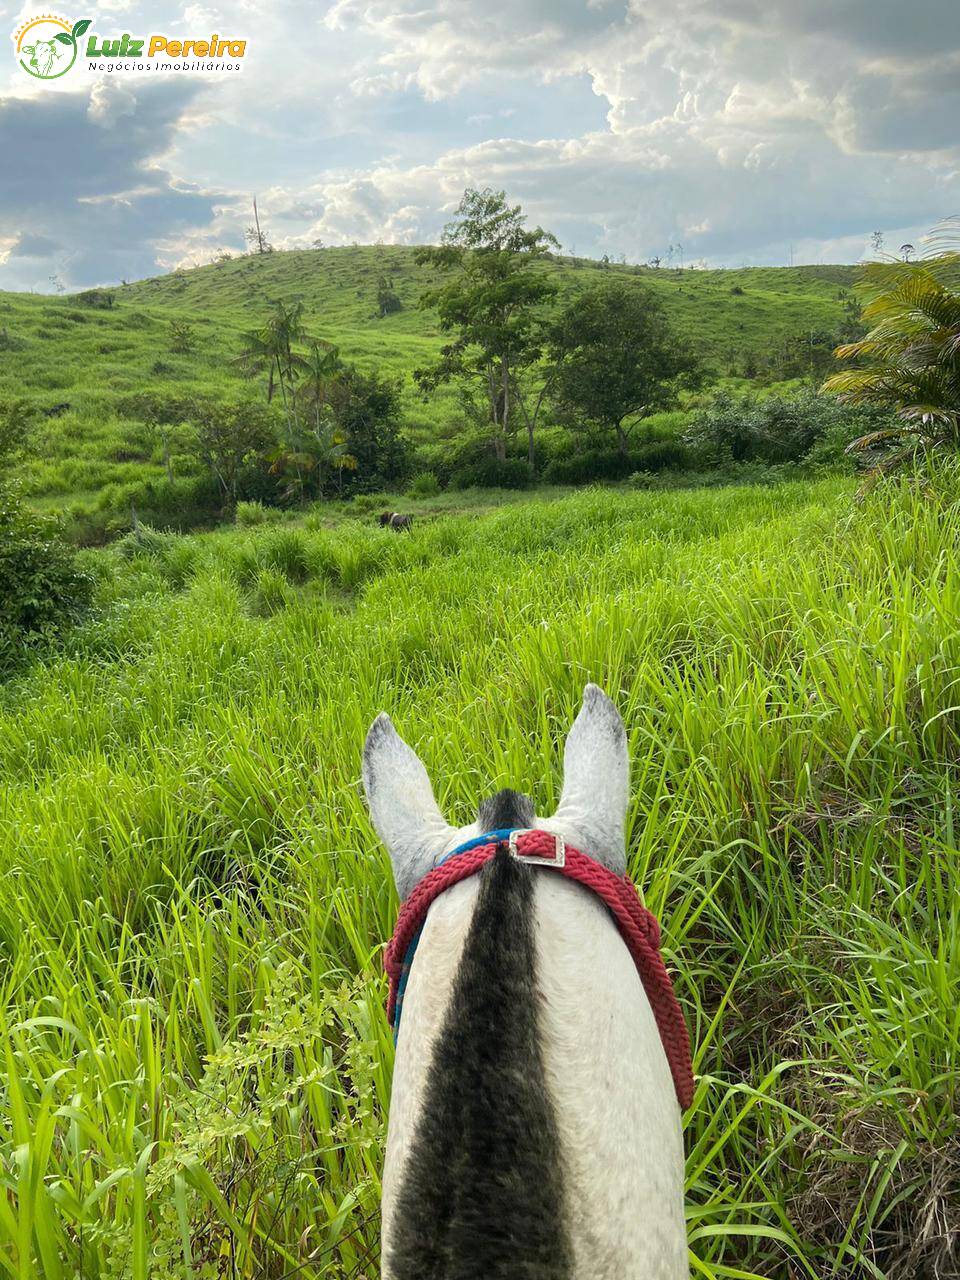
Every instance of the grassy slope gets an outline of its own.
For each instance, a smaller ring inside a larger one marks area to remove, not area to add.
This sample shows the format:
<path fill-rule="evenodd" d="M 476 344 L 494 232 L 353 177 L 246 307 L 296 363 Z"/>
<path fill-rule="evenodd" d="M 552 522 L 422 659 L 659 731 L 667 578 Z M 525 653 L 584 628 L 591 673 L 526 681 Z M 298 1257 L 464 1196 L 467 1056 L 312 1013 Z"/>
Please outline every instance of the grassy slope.
<path fill-rule="evenodd" d="M 0 293 L 0 397 L 25 395 L 43 408 L 67 401 L 72 411 L 43 427 L 37 458 L 24 471 L 31 494 L 56 506 L 96 494 L 107 484 L 161 474 L 159 450 L 140 440 L 136 426 L 117 420 L 112 411 L 118 398 L 147 388 L 159 394 L 238 393 L 244 387 L 232 365 L 243 330 L 256 326 L 272 299 L 303 296 L 311 333 L 338 343 L 348 360 L 403 378 L 407 429 L 414 439 L 438 438 L 456 431 L 457 408 L 451 392 L 439 392 L 427 404 L 416 395 L 409 375 L 414 368 L 433 359 L 441 342 L 434 315 L 418 309 L 417 300 L 432 278 L 426 268 L 416 266 L 413 249 L 385 246 L 304 251 L 243 258 L 120 287 L 114 311 L 100 311 L 78 306 L 74 299 Z M 720 372 L 726 372 L 731 360 L 812 329 L 833 331 L 840 322 L 855 270 L 849 267 L 762 268 L 708 273 L 575 265 L 566 260 L 546 267 L 559 278 L 562 294 L 619 277 L 641 281 L 661 295 L 678 330 L 699 344 Z M 405 309 L 383 320 L 376 316 L 376 287 L 380 273 L 390 274 Z M 198 345 L 192 355 L 171 354 L 169 325 L 173 317 L 188 319 L 195 327 Z M 3 330 L 17 349 L 5 348 Z"/>
<path fill-rule="evenodd" d="M 938 496 L 885 489 L 852 511 L 847 482 L 659 495 L 594 491 L 422 524 L 404 538 L 355 522 L 230 530 L 89 554 L 114 601 L 68 655 L 11 683 L 0 699 L 0 924 L 6 1008 L 0 1030 L 13 1081 L 0 1125 L 0 1256 L 16 1274 L 73 1275 L 83 1234 L 84 1274 L 184 1274 L 184 1256 L 204 1275 L 229 1253 L 237 1274 L 374 1277 L 378 1172 L 391 1049 L 379 956 L 395 907 L 385 856 L 369 829 L 358 786 L 360 747 L 371 716 L 386 706 L 426 760 L 449 815 L 463 822 L 490 788 L 518 784 L 547 812 L 559 793 L 560 745 L 586 679 L 600 680 L 622 705 L 634 756 L 629 865 L 665 924 L 666 950 L 697 1045 L 698 1098 L 687 1124 L 689 1237 L 700 1275 L 904 1277 L 935 1273 L 936 1238 L 908 1255 L 925 1222 L 949 1220 L 948 1179 L 956 1163 L 960 917 L 952 800 L 959 745 L 956 698 L 960 480 L 947 476 Z"/>

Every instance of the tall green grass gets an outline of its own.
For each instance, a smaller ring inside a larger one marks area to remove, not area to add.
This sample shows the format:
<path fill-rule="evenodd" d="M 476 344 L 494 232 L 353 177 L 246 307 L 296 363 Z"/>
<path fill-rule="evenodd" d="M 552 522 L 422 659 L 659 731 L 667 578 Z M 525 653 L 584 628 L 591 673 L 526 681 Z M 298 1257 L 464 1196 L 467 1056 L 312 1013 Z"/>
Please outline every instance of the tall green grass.
<path fill-rule="evenodd" d="M 666 951 L 696 1044 L 697 1099 L 686 1121 L 691 1265 L 697 1277 L 945 1276 L 956 1263 L 960 926 L 954 804 L 958 736 L 960 476 L 952 472 L 877 492 L 857 506 L 846 482 L 661 494 L 596 491 L 422 523 L 402 538 L 367 521 L 259 526 L 185 538 L 152 535 L 88 556 L 103 572 L 102 616 L 75 637 L 69 653 L 7 685 L 0 702 L 0 1044 L 6 1068 L 0 1126 L 0 1270 L 11 1276 L 376 1276 L 379 1173 L 392 1058 L 379 956 L 396 908 L 387 860 L 368 825 L 357 778 L 367 723 L 385 707 L 425 759 L 451 821 L 470 821 L 483 794 L 512 783 L 548 812 L 558 797 L 561 743 L 587 679 L 601 682 L 622 706 L 634 761 L 629 865 L 663 924 Z"/>

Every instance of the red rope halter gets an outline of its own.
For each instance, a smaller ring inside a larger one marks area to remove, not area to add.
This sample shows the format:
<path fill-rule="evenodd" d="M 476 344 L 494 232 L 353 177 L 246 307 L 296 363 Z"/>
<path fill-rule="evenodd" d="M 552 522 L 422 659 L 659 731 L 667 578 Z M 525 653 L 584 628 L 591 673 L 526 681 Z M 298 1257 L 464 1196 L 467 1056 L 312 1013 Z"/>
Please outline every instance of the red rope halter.
<path fill-rule="evenodd" d="M 659 948 L 660 932 L 657 918 L 642 905 L 635 885 L 626 875 L 621 877 L 578 850 L 563 846 L 563 842 L 549 832 L 535 830 L 512 834 L 509 843 L 511 852 L 523 861 L 535 860 L 592 890 L 605 902 L 635 963 L 658 1028 L 681 1108 L 689 1107 L 693 1097 L 694 1085 L 688 1032 Z M 498 836 L 455 852 L 423 878 L 403 904 L 384 961 L 389 978 L 388 1019 L 398 1028 L 402 982 L 412 963 L 412 953 L 431 904 L 446 889 L 479 871 L 508 841 Z"/>

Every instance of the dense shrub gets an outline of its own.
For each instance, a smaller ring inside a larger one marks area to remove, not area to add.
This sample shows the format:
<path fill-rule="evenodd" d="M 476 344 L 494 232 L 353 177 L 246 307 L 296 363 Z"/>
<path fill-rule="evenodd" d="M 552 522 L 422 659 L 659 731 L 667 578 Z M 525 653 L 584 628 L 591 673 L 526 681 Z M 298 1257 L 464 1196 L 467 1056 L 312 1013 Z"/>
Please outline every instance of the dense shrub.
<path fill-rule="evenodd" d="M 80 305 L 97 309 L 111 309 L 116 299 L 116 291 L 103 289 L 90 289 L 77 294 L 74 300 Z"/>
<path fill-rule="evenodd" d="M 522 459 L 509 457 L 500 462 L 491 454 L 482 460 L 465 465 L 452 474 L 450 482 L 452 487 L 459 490 L 475 487 L 495 487 L 518 490 L 528 488 L 533 482 L 534 478 L 526 461 Z"/>
<path fill-rule="evenodd" d="M 27 639 L 52 634 L 77 621 L 90 606 L 94 579 L 78 567 L 74 554 L 61 540 L 56 522 L 25 509 L 11 488 L 0 488 L 0 672 L 9 667 Z"/>
<path fill-rule="evenodd" d="M 791 397 L 772 396 L 762 399 L 750 394 L 737 396 L 722 392 L 710 404 L 696 412 L 682 437 L 700 466 L 716 467 L 731 463 L 756 462 L 770 464 L 794 463 L 807 460 L 823 462 L 840 460 L 847 442 L 884 425 L 890 416 L 874 410 L 844 406 L 834 398 L 805 389 Z"/>
<path fill-rule="evenodd" d="M 348 367 L 339 377 L 332 393 L 333 408 L 337 426 L 345 436 L 350 455 L 356 459 L 357 469 L 339 477 L 341 485 L 349 490 L 378 488 L 404 480 L 410 472 L 409 446 L 400 432 L 401 416 L 400 385 L 395 381 Z"/>
<path fill-rule="evenodd" d="M 569 484 L 586 483 L 597 480 L 622 480 L 638 472 L 657 472 L 665 470 L 683 470 L 688 463 L 687 450 L 680 441 L 654 441 L 623 453 L 613 449 L 602 450 L 594 449 L 553 460 L 545 469 L 544 478 L 548 483 Z"/>
<path fill-rule="evenodd" d="M 237 524 L 243 526 L 251 526 L 274 522 L 283 518 L 283 513 L 279 508 L 266 506 L 261 501 L 238 501 L 235 511 L 235 519 Z"/>
<path fill-rule="evenodd" d="M 407 491 L 410 497 L 429 497 L 436 496 L 440 491 L 440 486 L 436 474 L 430 471 L 424 471 L 415 476 Z"/>

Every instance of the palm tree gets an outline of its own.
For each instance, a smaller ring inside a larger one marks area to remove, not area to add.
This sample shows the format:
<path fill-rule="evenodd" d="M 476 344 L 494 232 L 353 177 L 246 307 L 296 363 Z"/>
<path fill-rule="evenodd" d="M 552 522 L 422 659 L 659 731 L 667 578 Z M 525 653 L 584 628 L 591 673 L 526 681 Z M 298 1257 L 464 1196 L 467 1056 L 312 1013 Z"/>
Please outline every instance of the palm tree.
<path fill-rule="evenodd" d="M 888 405 L 896 410 L 900 424 L 856 439 L 848 448 L 855 452 L 883 444 L 891 449 L 878 466 L 881 471 L 892 470 L 923 449 L 958 448 L 960 440 L 960 252 L 948 252 L 924 261 L 867 264 L 862 277 L 873 295 L 862 315 L 875 324 L 865 338 L 836 348 L 838 359 L 857 359 L 861 365 L 834 374 L 822 387 L 848 403 Z"/>
<path fill-rule="evenodd" d="M 244 347 L 236 361 L 248 376 L 258 376 L 264 372 L 268 373 L 268 403 L 272 401 L 277 384 L 288 416 L 296 409 L 288 402 L 288 391 L 292 392 L 297 373 L 304 363 L 303 358 L 295 349 L 295 343 L 305 338 L 303 319 L 303 303 L 299 300 L 289 305 L 278 299 L 274 304 L 274 312 L 261 327 L 243 334 Z"/>
<path fill-rule="evenodd" d="M 337 380 L 343 368 L 337 347 L 330 343 L 317 341 L 312 344 L 309 354 L 303 360 L 300 368 L 301 380 L 297 394 L 307 413 L 312 416 L 318 430 L 326 408 L 331 404 Z"/>
<path fill-rule="evenodd" d="M 337 423 L 332 409 L 327 405 L 318 411 L 315 423 L 303 428 L 298 427 L 288 433 L 287 438 L 267 455 L 273 474 L 289 476 L 286 495 L 302 499 L 306 496 L 310 478 L 314 480 L 314 490 L 318 496 L 322 494 L 325 480 L 330 470 L 336 471 L 339 477 L 346 470 L 357 470 L 357 459 L 350 453 L 347 436 Z"/>

